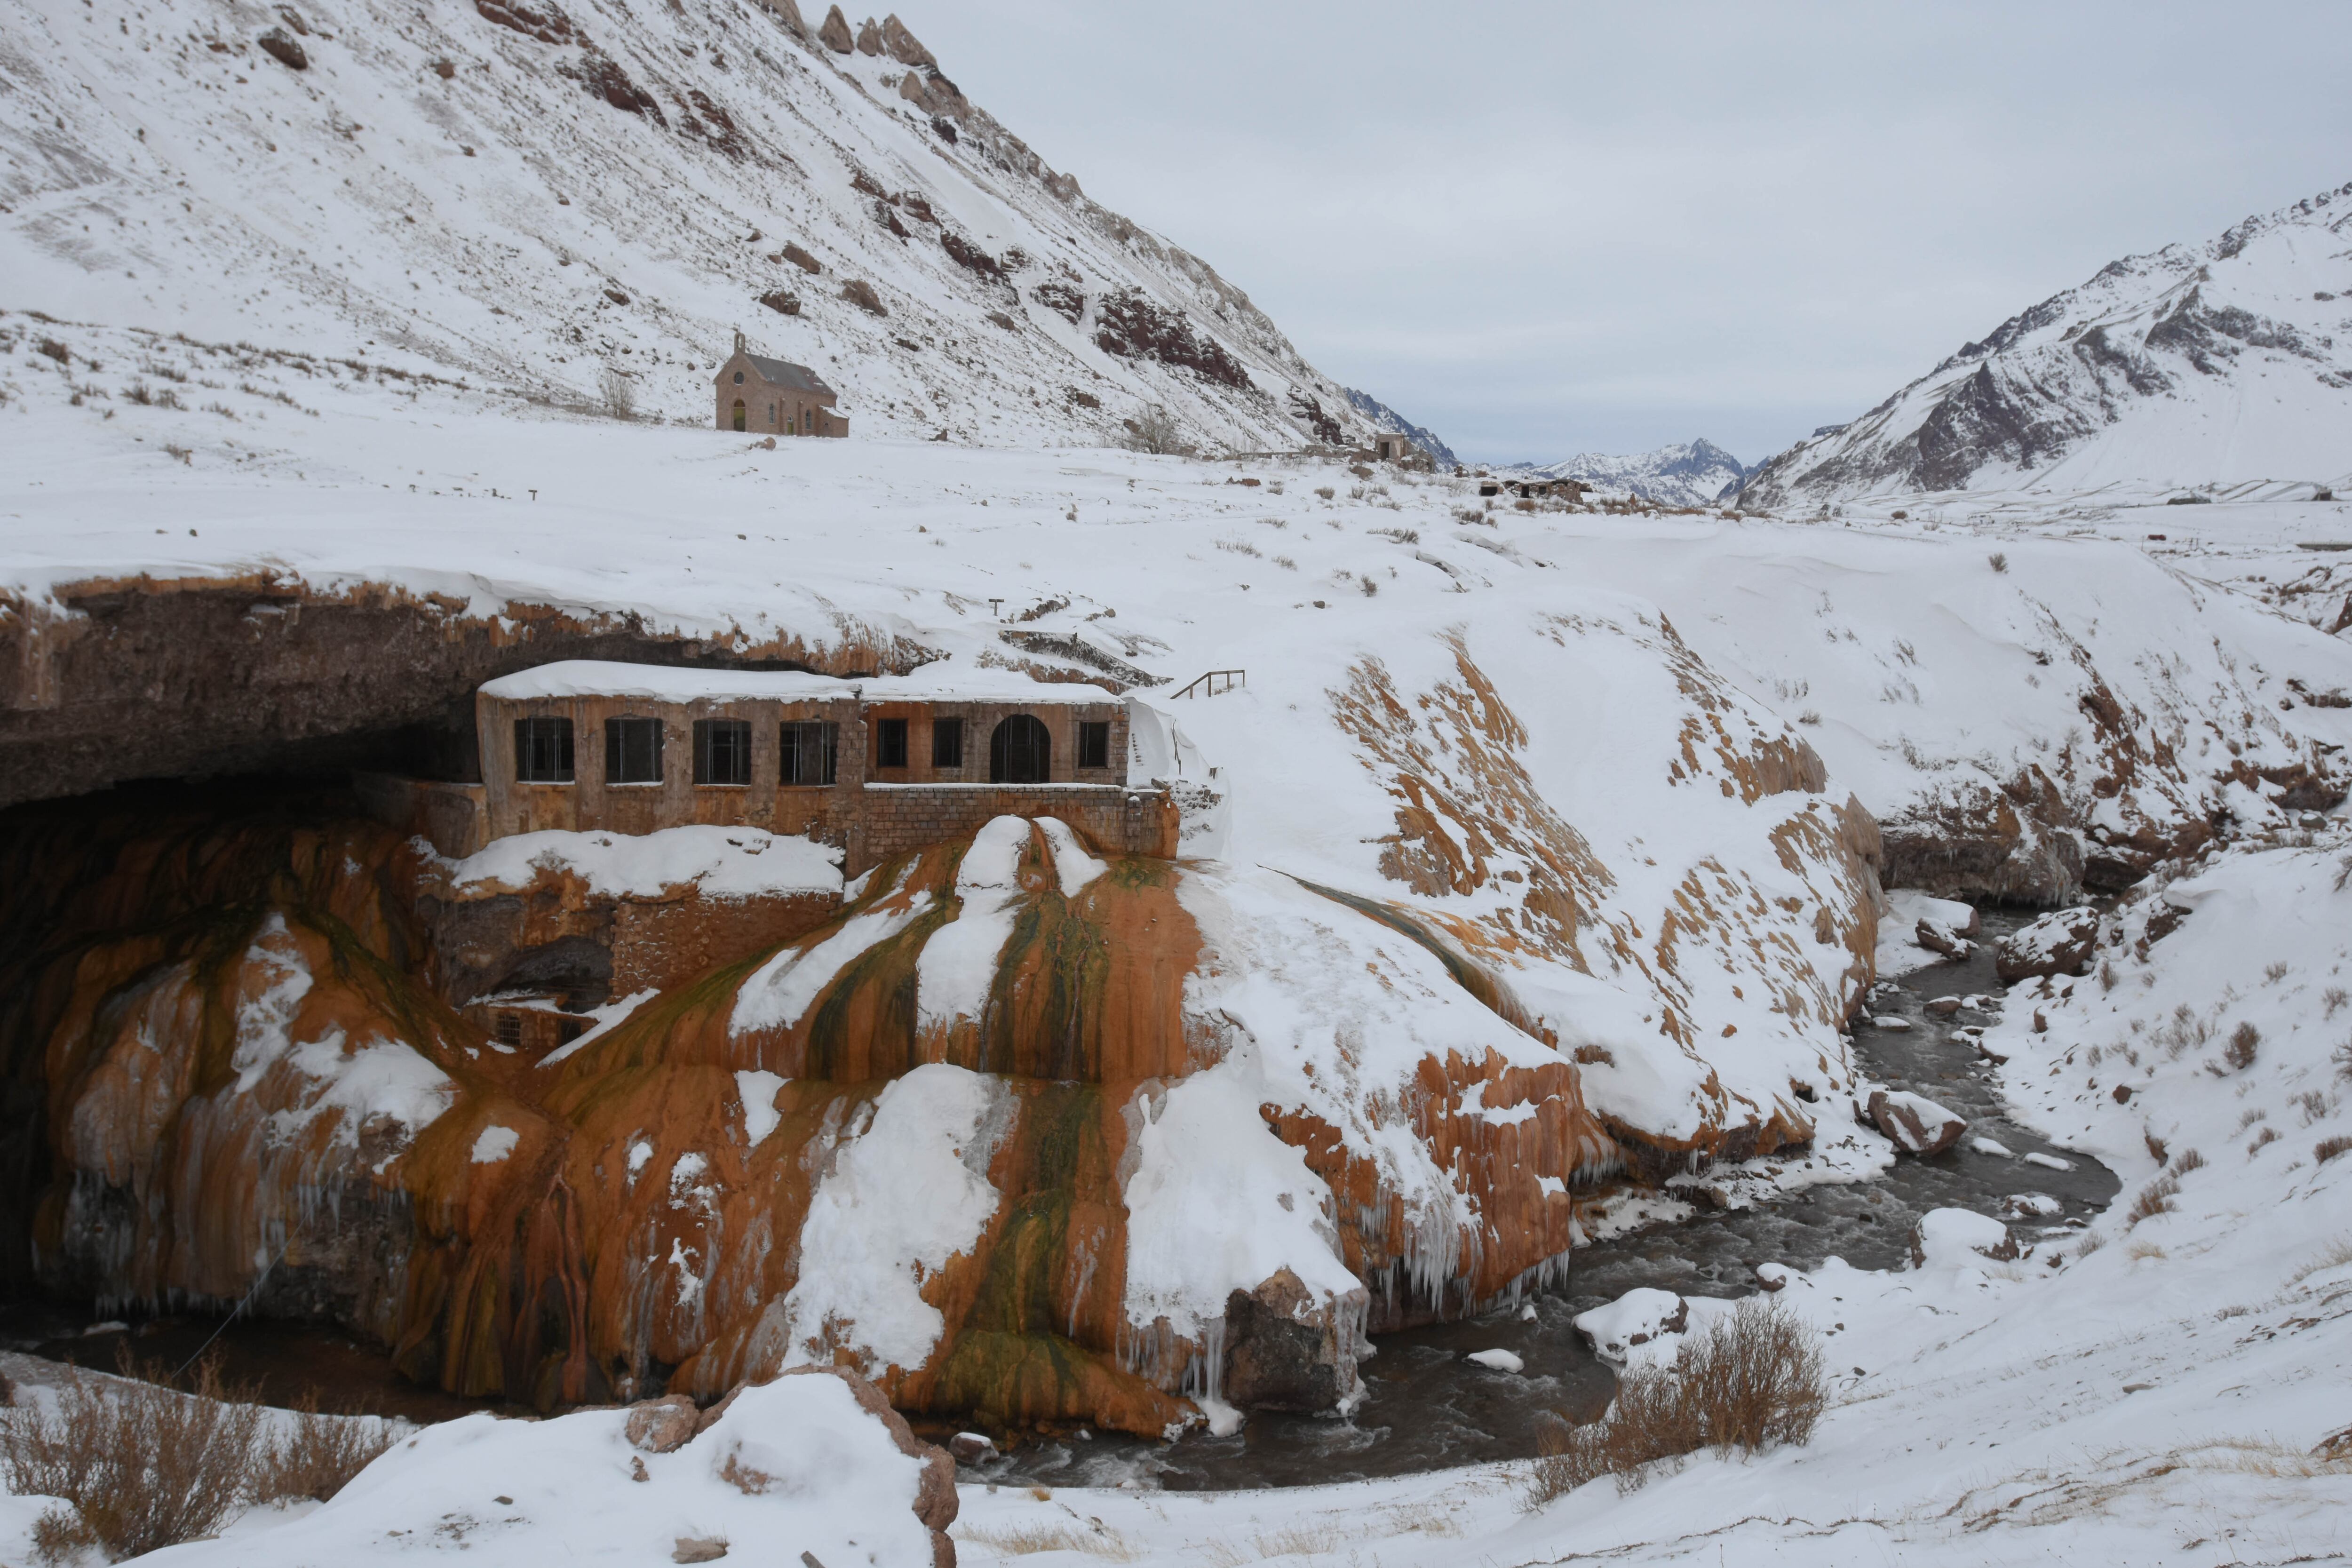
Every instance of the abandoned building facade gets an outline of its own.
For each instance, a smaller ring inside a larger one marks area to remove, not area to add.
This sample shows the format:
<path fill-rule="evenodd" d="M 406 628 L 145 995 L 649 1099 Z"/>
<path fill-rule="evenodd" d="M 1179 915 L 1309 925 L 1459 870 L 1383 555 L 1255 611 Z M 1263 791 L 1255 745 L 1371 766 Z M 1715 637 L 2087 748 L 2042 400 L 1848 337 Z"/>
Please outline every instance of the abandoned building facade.
<path fill-rule="evenodd" d="M 848 418 L 831 408 L 839 395 L 805 365 L 750 353 L 739 331 L 733 353 L 721 364 L 714 379 L 716 426 L 719 430 L 773 435 L 841 437 L 848 435 Z"/>
<path fill-rule="evenodd" d="M 711 670 L 598 661 L 561 661 L 488 682 L 476 695 L 479 783 L 367 782 L 379 814 L 408 825 L 454 858 L 511 835 L 555 829 L 642 835 L 686 825 L 740 826 L 811 837 L 843 848 L 848 876 L 915 848 L 972 831 L 997 816 L 1060 817 L 1099 852 L 1173 856 L 1181 816 L 1162 786 L 1130 778 L 1134 711 L 1111 691 L 1089 685 L 1038 683 L 1008 670 L 972 669 L 950 680 L 914 676 L 848 679 L 805 673 Z"/>

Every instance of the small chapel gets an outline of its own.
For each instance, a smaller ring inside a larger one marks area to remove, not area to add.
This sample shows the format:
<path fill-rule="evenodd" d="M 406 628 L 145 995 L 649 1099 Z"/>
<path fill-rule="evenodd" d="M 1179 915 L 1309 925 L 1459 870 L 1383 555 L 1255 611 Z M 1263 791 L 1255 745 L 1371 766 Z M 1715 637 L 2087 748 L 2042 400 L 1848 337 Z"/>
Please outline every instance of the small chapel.
<path fill-rule="evenodd" d="M 743 332 L 737 331 L 733 354 L 720 366 L 715 379 L 716 427 L 723 431 L 789 436 L 846 437 L 849 420 L 830 406 L 839 395 L 806 366 L 749 353 Z"/>

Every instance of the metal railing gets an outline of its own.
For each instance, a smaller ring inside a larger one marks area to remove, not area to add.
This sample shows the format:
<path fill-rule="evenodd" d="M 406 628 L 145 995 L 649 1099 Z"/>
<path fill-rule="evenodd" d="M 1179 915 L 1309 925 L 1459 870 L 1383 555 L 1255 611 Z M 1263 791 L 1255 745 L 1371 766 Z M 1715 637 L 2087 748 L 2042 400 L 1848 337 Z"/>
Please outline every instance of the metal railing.
<path fill-rule="evenodd" d="M 1173 694 L 1172 698 L 1183 698 L 1198 694 L 1205 698 L 1246 686 L 1246 671 L 1243 669 L 1210 670 Z"/>

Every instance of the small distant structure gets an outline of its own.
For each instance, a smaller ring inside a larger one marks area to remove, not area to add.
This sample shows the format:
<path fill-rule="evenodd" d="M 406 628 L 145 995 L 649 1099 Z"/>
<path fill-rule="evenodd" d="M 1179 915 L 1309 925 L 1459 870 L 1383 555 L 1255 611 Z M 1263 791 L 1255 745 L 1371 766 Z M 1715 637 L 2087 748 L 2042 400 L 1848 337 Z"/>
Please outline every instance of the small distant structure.
<path fill-rule="evenodd" d="M 1524 500 L 1556 497 L 1574 502 L 1582 500 L 1589 488 L 1581 481 L 1574 479 L 1522 479 L 1481 477 L 1478 493 L 1483 497 L 1492 497 L 1512 492 Z"/>
<path fill-rule="evenodd" d="M 734 353 L 720 366 L 714 382 L 717 429 L 770 435 L 845 437 L 849 430 L 848 418 L 830 407 L 839 395 L 806 366 L 749 353 L 744 333 L 736 331 Z"/>
<path fill-rule="evenodd" d="M 1373 437 L 1372 455 L 1377 461 L 1403 461 L 1418 453 L 1418 449 L 1407 436 L 1394 432 L 1376 432 Z"/>

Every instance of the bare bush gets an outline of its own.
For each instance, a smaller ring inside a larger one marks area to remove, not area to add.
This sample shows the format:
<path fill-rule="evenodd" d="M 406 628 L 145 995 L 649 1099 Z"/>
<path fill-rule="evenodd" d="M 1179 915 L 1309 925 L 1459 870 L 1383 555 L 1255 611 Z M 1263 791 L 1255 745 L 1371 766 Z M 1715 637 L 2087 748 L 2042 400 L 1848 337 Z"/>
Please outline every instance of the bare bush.
<path fill-rule="evenodd" d="M 54 1405 L 20 1407 L 0 1415 L 0 1468 L 13 1492 L 59 1497 L 67 1505 L 39 1521 L 36 1548 L 59 1561 L 94 1543 L 117 1559 L 139 1555 L 176 1542 L 214 1534 L 244 1505 L 282 1498 L 329 1499 L 392 1443 L 389 1422 L 320 1415 L 315 1392 L 306 1396 L 275 1434 L 252 1386 L 224 1383 L 215 1361 L 202 1362 L 185 1392 L 170 1387 L 162 1363 L 136 1366 L 125 1348 L 121 1356 L 121 1379 L 99 1379 L 72 1370 Z"/>
<path fill-rule="evenodd" d="M 305 1498 L 322 1502 L 330 1500 L 392 1445 L 392 1424 L 378 1417 L 348 1417 L 322 1414 L 319 1408 L 320 1396 L 314 1388 L 298 1401 L 278 1436 L 257 1458 L 252 1479 L 252 1496 L 260 1500 Z"/>
<path fill-rule="evenodd" d="M 1994 552 L 1988 556 L 1988 563 L 1995 574 L 2006 574 L 2009 563 L 2004 552 Z"/>
<path fill-rule="evenodd" d="M 2336 1136 L 2322 1141 L 2314 1148 L 2317 1162 L 2322 1164 L 2347 1152 L 2352 1152 L 2352 1137 Z"/>
<path fill-rule="evenodd" d="M 631 377 L 618 367 L 608 365 L 603 370 L 600 385 L 601 408 L 608 416 L 617 420 L 633 421 L 636 416 L 635 393 Z"/>
<path fill-rule="evenodd" d="M 263 1414 L 246 1389 L 225 1386 L 215 1363 L 205 1363 L 188 1395 L 142 1383 L 104 1383 L 73 1372 L 53 1407 L 35 1406 L 13 1412 L 0 1426 L 0 1461 L 14 1492 L 58 1497 L 73 1506 L 82 1528 L 118 1560 L 215 1532 L 247 1498 L 253 1459 L 260 1442 Z"/>
<path fill-rule="evenodd" d="M 2326 1019 L 2331 1020 L 2348 1002 L 2352 1002 L 2352 994 L 2341 986 L 2329 986 L 2322 994 Z"/>
<path fill-rule="evenodd" d="M 1622 1376 L 1612 1407 L 1600 1422 L 1551 1434 L 1530 1479 L 1528 1507 L 1537 1509 L 1602 1475 L 1613 1476 L 1621 1491 L 1636 1490 L 1648 1478 L 1648 1467 L 1710 1447 L 1721 1456 L 1806 1443 L 1828 1402 L 1828 1380 L 1818 1334 L 1779 1302 L 1756 1296 L 1679 1347 L 1671 1367 L 1630 1369 Z"/>
<path fill-rule="evenodd" d="M 2202 1155 L 2195 1148 L 2183 1151 L 2171 1166 L 2171 1173 L 2177 1177 L 2204 1167 L 2207 1163 Z"/>
<path fill-rule="evenodd" d="M 1133 417 L 1123 421 L 1121 430 L 1114 436 L 1115 443 L 1125 449 L 1153 455 L 1190 456 L 1192 448 L 1183 439 L 1181 426 L 1163 405 L 1147 405 Z"/>
<path fill-rule="evenodd" d="M 2234 1071 L 2243 1071 L 2254 1065 L 2261 1038 L 2258 1029 L 2250 1022 L 2241 1022 L 2233 1031 L 2222 1053 L 2225 1064 Z"/>

